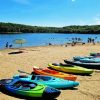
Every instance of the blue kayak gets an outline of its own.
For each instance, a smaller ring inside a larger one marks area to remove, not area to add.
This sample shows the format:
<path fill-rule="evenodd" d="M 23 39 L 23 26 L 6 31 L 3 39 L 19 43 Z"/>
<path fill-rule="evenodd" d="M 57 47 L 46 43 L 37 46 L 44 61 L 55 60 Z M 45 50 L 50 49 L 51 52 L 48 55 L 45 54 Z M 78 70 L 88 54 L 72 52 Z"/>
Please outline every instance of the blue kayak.
<path fill-rule="evenodd" d="M 85 63 L 100 63 L 100 58 L 94 57 L 74 57 L 72 58 L 76 61 L 79 61 Z"/>
<path fill-rule="evenodd" d="M 29 76 L 23 75 L 16 75 L 12 78 L 17 79 L 26 80 L 40 84 L 42 84 L 56 88 L 62 89 L 65 88 L 71 88 L 75 87 L 79 85 L 79 82 L 67 80 L 62 79 L 51 76 L 37 75 L 27 75 Z"/>
<path fill-rule="evenodd" d="M 90 63 L 87 63 L 79 61 L 71 60 L 67 60 L 67 59 L 63 61 L 68 64 L 69 64 L 83 67 L 88 68 L 87 71 L 86 75 L 87 74 L 88 75 L 93 73 L 93 70 L 89 70 L 92 69 L 99 69 L 100 71 L 100 63 L 92 63 L 94 62 Z"/>
<path fill-rule="evenodd" d="M 4 79 L 0 80 L 1 87 L 5 90 L 6 90 L 10 93 L 15 94 L 20 96 L 24 96 L 25 98 L 28 97 L 29 98 L 30 97 L 34 99 L 34 97 L 39 98 L 47 98 L 45 99 L 51 98 L 51 99 L 55 98 L 59 96 L 61 92 L 57 89 L 41 84 L 39 84 L 32 82 L 28 81 L 30 80 L 25 80 L 14 78 L 16 79 Z"/>

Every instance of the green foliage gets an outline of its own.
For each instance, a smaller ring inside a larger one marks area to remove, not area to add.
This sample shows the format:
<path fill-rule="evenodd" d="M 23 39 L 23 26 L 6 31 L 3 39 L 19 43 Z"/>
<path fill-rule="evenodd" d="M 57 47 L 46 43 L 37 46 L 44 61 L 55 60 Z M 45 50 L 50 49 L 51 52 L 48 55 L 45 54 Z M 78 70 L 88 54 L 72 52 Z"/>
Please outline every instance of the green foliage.
<path fill-rule="evenodd" d="M 94 33 L 99 34 L 100 32 L 100 25 L 95 25 L 87 26 L 89 25 L 81 26 L 77 26 L 75 25 L 71 26 L 59 27 L 61 28 L 55 27 L 47 27 L 33 26 L 20 24 L 10 23 L 6 23 L 0 22 L 0 33 L 66 33 L 64 34 L 69 33 L 81 33 L 88 34 L 86 33 L 96 34 Z"/>

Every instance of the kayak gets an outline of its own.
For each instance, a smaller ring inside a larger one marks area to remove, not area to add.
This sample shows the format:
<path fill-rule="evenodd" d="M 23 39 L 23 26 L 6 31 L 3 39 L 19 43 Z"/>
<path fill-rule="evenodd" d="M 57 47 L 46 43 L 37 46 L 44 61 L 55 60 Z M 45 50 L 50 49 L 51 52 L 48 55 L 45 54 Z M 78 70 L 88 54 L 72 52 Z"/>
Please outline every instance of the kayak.
<path fill-rule="evenodd" d="M 96 57 L 100 57 L 100 53 L 90 53 L 90 56 Z"/>
<path fill-rule="evenodd" d="M 48 64 L 49 66 L 50 67 L 56 70 L 58 70 L 64 72 L 76 74 L 89 74 L 93 73 L 93 70 L 87 69 L 82 67 L 76 66 L 65 64 L 60 64 L 62 63 L 58 64 L 54 63 L 52 64 Z"/>
<path fill-rule="evenodd" d="M 52 76 L 38 75 L 27 75 L 29 76 L 23 75 L 16 75 L 12 78 L 17 79 L 26 80 L 32 82 L 39 83 L 37 84 L 42 84 L 55 88 L 63 89 L 67 88 L 71 88 L 75 87 L 79 85 L 79 82 L 74 81 L 66 80 L 59 78 L 54 77 Z"/>
<path fill-rule="evenodd" d="M 78 61 L 70 60 L 64 60 L 65 63 L 74 65 L 83 67 L 91 69 L 100 69 L 100 63 L 86 63 Z M 88 71 L 91 73 L 94 71 L 92 70 Z"/>
<path fill-rule="evenodd" d="M 100 58 L 98 57 L 74 57 L 72 58 L 76 61 L 79 61 L 85 63 L 100 63 Z"/>
<path fill-rule="evenodd" d="M 28 80 L 14 79 L 2 79 L 1 81 L 0 79 L 0 83 L 3 88 L 9 92 L 13 94 L 14 94 L 26 97 L 30 97 L 34 98 L 32 97 L 43 98 L 48 98 L 46 99 L 51 98 L 55 98 L 59 96 L 61 92 L 58 90 L 54 88 L 50 87 L 40 84 L 35 83 Z"/>
<path fill-rule="evenodd" d="M 72 60 L 79 61 L 83 59 L 88 59 L 86 58 L 90 59 L 95 57 L 91 56 L 87 56 L 83 57 L 79 56 L 76 56 L 72 58 L 74 59 Z"/>
<path fill-rule="evenodd" d="M 71 75 L 66 73 L 64 73 L 57 71 L 46 68 L 40 68 L 35 66 L 34 68 L 33 66 L 33 72 L 36 74 L 43 75 L 52 76 L 65 79 L 66 80 L 71 80 L 75 81 L 77 77 L 75 75 Z"/>

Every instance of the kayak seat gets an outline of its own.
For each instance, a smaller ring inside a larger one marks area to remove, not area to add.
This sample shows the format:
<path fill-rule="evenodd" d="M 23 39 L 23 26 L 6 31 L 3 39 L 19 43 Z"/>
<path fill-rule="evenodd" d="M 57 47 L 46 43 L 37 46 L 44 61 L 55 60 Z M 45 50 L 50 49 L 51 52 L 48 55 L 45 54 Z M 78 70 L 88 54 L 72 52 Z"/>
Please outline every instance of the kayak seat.
<path fill-rule="evenodd" d="M 25 90 L 30 90 L 30 87 L 23 87 L 20 89 Z"/>
<path fill-rule="evenodd" d="M 45 76 L 39 76 L 38 75 L 37 80 L 43 81 L 47 81 L 51 80 L 51 77 Z"/>
<path fill-rule="evenodd" d="M 25 90 L 29 90 L 35 88 L 37 86 L 34 84 L 23 84 L 22 86 L 17 89 L 20 89 Z"/>
<path fill-rule="evenodd" d="M 34 84 L 29 84 L 29 86 L 31 89 L 36 87 L 36 85 Z"/>
<path fill-rule="evenodd" d="M 52 63 L 52 65 L 57 66 L 61 65 L 57 63 Z"/>
<path fill-rule="evenodd" d="M 71 67 L 75 67 L 74 66 L 70 64 L 66 64 L 60 63 L 61 66 Z"/>

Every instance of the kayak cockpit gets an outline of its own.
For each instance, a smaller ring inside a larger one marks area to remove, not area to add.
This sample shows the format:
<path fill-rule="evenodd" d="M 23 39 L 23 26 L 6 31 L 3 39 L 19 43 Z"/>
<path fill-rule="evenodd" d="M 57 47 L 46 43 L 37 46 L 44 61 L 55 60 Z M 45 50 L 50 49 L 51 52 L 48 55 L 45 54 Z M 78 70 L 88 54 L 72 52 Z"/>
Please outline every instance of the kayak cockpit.
<path fill-rule="evenodd" d="M 32 82 L 26 81 L 19 81 L 21 80 L 18 81 L 11 85 L 9 85 L 9 88 L 20 90 L 29 90 L 34 88 L 38 85 L 37 84 Z"/>

